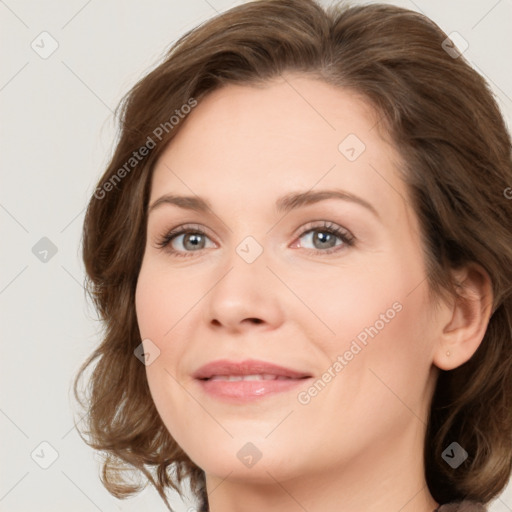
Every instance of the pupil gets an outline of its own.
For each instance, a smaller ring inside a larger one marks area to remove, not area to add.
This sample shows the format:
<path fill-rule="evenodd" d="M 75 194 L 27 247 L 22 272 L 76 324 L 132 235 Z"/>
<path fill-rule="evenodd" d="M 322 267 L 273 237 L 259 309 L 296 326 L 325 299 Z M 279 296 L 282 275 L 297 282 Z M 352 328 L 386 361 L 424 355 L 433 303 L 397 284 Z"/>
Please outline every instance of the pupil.
<path fill-rule="evenodd" d="M 329 241 L 329 238 L 333 238 L 330 233 L 321 232 L 317 232 L 321 234 L 316 234 L 314 237 L 314 241 L 320 241 L 321 244 L 325 244 L 326 241 Z M 332 244 L 328 246 L 332 248 Z"/>
<path fill-rule="evenodd" d="M 200 240 L 199 240 L 202 235 L 196 234 L 189 234 L 185 239 L 185 246 L 187 242 L 187 241 L 192 243 L 192 247 L 198 248 L 198 242 L 200 242 Z"/>

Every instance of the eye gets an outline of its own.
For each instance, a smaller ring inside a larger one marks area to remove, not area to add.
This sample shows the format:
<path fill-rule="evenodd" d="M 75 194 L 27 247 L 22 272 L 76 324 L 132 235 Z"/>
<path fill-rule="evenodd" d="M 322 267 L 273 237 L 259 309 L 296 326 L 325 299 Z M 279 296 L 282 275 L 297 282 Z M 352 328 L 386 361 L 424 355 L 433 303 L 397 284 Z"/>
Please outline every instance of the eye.
<path fill-rule="evenodd" d="M 205 239 L 208 238 L 205 232 L 198 226 L 189 226 L 185 225 L 174 229 L 168 232 L 155 243 L 159 248 L 168 250 L 171 253 L 179 257 L 184 257 L 191 256 L 193 252 L 197 252 L 205 248 Z M 176 249 L 175 245 L 182 245 L 186 250 Z"/>
<path fill-rule="evenodd" d="M 184 225 L 174 229 L 166 233 L 156 242 L 156 246 L 169 252 L 174 256 L 183 257 L 193 256 L 195 252 L 199 252 L 206 248 L 206 242 L 209 238 L 204 230 L 200 227 L 196 225 Z M 325 221 L 320 225 L 312 225 L 315 223 L 309 223 L 306 230 L 302 231 L 298 239 L 306 239 L 316 245 L 312 250 L 318 253 L 325 254 L 329 254 L 342 250 L 355 244 L 355 237 L 348 231 L 330 222 Z M 336 239 L 339 239 L 341 243 L 336 243 Z M 181 244 L 183 249 L 177 248 Z M 298 247 L 295 243 L 292 247 Z"/>
<path fill-rule="evenodd" d="M 349 247 L 355 245 L 355 237 L 348 231 L 330 222 L 324 221 L 323 224 L 314 226 L 308 225 L 309 228 L 302 232 L 298 238 L 307 240 L 313 244 L 313 251 L 320 252 L 323 254 L 329 254 L 343 250 L 344 247 Z M 336 243 L 336 239 L 340 239 L 341 243 Z M 295 243 L 292 247 L 298 247 Z"/>

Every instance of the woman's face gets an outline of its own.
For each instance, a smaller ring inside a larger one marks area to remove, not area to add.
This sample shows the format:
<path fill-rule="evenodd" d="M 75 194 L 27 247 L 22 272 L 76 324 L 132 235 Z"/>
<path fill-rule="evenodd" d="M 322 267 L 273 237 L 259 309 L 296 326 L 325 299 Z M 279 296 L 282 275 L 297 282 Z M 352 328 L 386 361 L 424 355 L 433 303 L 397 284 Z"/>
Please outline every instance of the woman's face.
<path fill-rule="evenodd" d="M 348 467 L 372 468 L 382 457 L 421 457 L 427 413 L 436 371 L 433 361 L 436 327 L 430 303 L 418 224 L 403 182 L 397 176 L 398 153 L 379 137 L 374 113 L 352 93 L 300 75 L 290 74 L 263 87 L 229 85 L 208 95 L 192 112 L 155 167 L 151 189 L 146 248 L 136 290 L 136 311 L 145 351 L 151 355 L 145 368 L 153 400 L 169 432 L 191 459 L 212 476 L 266 481 L 272 478 L 282 481 L 306 474 L 337 473 Z M 267 363 L 295 371 L 294 377 L 270 367 L 235 365 L 249 360 Z M 195 377 L 202 366 L 218 361 L 233 363 L 200 372 L 205 381 Z M 168 231 L 184 228 L 192 233 L 175 235 L 163 248 Z M 191 197 L 180 201 L 159 201 L 167 195 Z M 240 371 L 259 376 L 241 380 Z M 195 208 L 207 202 L 211 209 Z"/>

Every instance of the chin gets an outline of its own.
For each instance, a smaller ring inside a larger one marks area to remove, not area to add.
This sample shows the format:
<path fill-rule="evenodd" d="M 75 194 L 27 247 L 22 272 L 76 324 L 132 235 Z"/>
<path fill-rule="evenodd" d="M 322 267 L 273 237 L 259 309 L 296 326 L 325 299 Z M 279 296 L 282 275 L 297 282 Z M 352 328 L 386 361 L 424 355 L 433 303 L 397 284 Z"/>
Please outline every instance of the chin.
<path fill-rule="evenodd" d="M 193 462 L 207 473 L 222 478 L 226 478 L 228 474 L 230 480 L 237 479 L 263 483 L 276 482 L 272 477 L 279 480 L 291 478 L 301 473 L 295 462 L 294 466 L 290 466 L 290 461 L 295 459 L 292 454 L 296 449 L 287 450 L 282 446 L 275 446 L 271 440 L 266 440 L 262 437 L 246 435 L 242 438 L 236 437 L 227 439 L 221 443 L 218 438 L 214 439 L 203 437 L 201 442 L 191 442 L 193 449 L 188 451 L 186 446 L 183 448 Z M 202 446 L 203 442 L 210 446 Z"/>

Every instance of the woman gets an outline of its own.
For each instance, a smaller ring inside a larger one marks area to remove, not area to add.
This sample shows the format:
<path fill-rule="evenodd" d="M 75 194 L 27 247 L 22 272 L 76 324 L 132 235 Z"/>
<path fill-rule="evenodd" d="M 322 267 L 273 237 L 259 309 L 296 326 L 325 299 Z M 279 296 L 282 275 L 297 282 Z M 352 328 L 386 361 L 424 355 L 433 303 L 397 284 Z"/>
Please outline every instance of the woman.
<path fill-rule="evenodd" d="M 505 488 L 512 470 L 512 171 L 510 135 L 487 84 L 464 60 L 437 25 L 418 13 L 386 5 L 322 8 L 311 0 L 262 0 L 235 7 L 184 35 L 172 48 L 166 60 L 134 87 L 123 104 L 121 134 L 112 160 L 91 198 L 84 225 L 83 253 L 91 294 L 107 328 L 101 345 L 84 364 L 74 384 L 87 367 L 97 360 L 90 382 L 88 444 L 107 453 L 102 479 L 109 492 L 121 498 L 140 489 L 121 474 L 137 468 L 156 488 L 169 508 L 164 491 L 189 482 L 202 510 L 357 511 L 480 511 Z"/>

